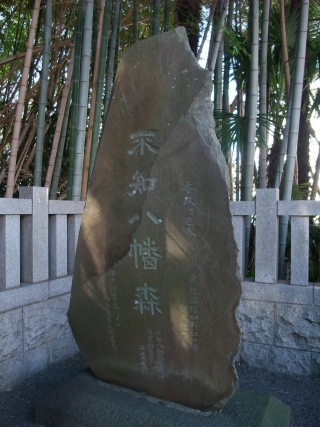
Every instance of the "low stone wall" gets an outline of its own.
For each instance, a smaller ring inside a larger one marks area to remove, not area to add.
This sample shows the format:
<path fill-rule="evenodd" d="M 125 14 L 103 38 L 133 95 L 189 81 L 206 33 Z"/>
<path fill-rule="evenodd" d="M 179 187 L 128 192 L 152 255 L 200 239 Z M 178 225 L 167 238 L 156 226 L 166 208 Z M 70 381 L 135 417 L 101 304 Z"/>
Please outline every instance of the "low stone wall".
<path fill-rule="evenodd" d="M 310 284 L 306 286 L 297 286 L 282 282 L 274 284 L 259 283 L 251 281 L 244 281 L 242 285 L 243 292 L 241 301 L 237 313 L 242 339 L 239 358 L 241 363 L 251 366 L 277 372 L 302 375 L 320 376 L 320 284 Z"/>
<path fill-rule="evenodd" d="M 69 305 L 74 259 L 84 202 L 49 201 L 46 188 L 30 187 L 20 190 L 20 199 L 0 199 L 0 390 L 6 390 L 25 378 L 53 363 L 75 354 L 78 349 L 68 325 L 66 314 Z M 256 200 L 251 202 L 231 202 L 236 239 L 239 249 L 238 261 L 241 274 L 244 275 L 244 219 L 246 215 L 256 215 L 256 281 L 245 280 L 242 285 L 243 294 L 237 313 L 242 336 L 239 360 L 250 366 L 285 373 L 320 376 L 320 284 L 308 283 L 309 255 L 309 216 L 320 215 L 320 202 L 310 201 L 278 202 L 278 189 L 257 190 Z M 278 282 L 278 223 L 280 215 L 291 215 L 291 273 L 290 282 Z"/>
<path fill-rule="evenodd" d="M 34 284 L 22 283 L 20 287 L 14 288 L 0 293 L 0 391 L 6 390 L 31 375 L 45 368 L 52 363 L 57 362 L 73 355 L 79 351 L 71 332 L 66 315 L 69 304 L 72 276 L 66 277 Z"/>

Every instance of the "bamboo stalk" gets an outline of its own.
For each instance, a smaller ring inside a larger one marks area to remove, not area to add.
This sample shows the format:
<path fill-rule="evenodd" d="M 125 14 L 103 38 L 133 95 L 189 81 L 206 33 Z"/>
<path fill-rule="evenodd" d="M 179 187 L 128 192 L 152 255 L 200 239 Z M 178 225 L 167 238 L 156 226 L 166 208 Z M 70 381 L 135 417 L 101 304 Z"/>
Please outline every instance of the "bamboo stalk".
<path fill-rule="evenodd" d="M 81 199 L 83 202 L 86 198 L 88 181 L 88 177 L 91 147 L 93 128 L 95 109 L 96 98 L 97 92 L 98 79 L 100 56 L 101 51 L 102 31 L 104 14 L 105 0 L 100 0 L 100 10 L 98 26 L 98 30 L 96 52 L 95 59 L 93 80 L 92 89 L 91 106 L 89 114 L 89 124 L 88 126 L 86 142 L 84 158 L 82 178 L 81 195 Z"/>
<path fill-rule="evenodd" d="M 90 67 L 90 56 L 92 36 L 93 4 L 93 0 L 86 0 L 86 4 L 84 20 L 83 37 L 83 44 L 81 60 L 80 82 L 79 103 L 77 121 L 77 130 L 74 163 L 74 169 L 72 191 L 72 200 L 80 200 L 83 162 L 86 125 L 87 118 L 88 100 L 89 79 Z"/>
<path fill-rule="evenodd" d="M 59 142 L 64 115 L 65 110 L 67 102 L 68 95 L 70 88 L 72 74 L 73 70 L 74 62 L 74 48 L 71 55 L 71 57 L 68 72 L 59 110 L 59 113 L 57 121 L 55 133 L 51 150 L 50 157 L 45 183 L 45 188 L 50 188 L 51 181 L 53 172 L 56 155 Z"/>
<path fill-rule="evenodd" d="M 281 34 L 282 46 L 283 62 L 284 72 L 286 91 L 286 95 L 287 103 L 289 102 L 290 84 L 290 70 L 289 65 L 288 50 L 287 39 L 285 23 L 285 19 L 284 0 L 279 0 L 280 18 L 280 24 Z"/>
<path fill-rule="evenodd" d="M 104 111 L 104 119 L 105 119 L 107 112 L 111 94 L 112 89 L 113 75 L 115 52 L 117 35 L 121 1 L 120 0 L 116 0 L 114 10 L 112 30 L 110 46 L 108 61 L 107 68 L 106 93 Z"/>
<path fill-rule="evenodd" d="M 70 87 L 63 121 L 59 142 L 54 168 L 53 174 L 50 187 L 49 200 L 55 200 L 58 189 L 58 185 L 60 176 L 61 167 L 63 155 L 65 143 L 67 131 L 67 127 L 69 119 L 69 115 L 71 102 L 71 97 L 72 91 L 71 87 Z M 68 180 L 65 181 L 66 185 Z"/>
<path fill-rule="evenodd" d="M 152 36 L 159 34 L 160 30 L 160 9 L 161 1 L 159 0 L 153 0 L 153 10 L 152 29 Z"/>
<path fill-rule="evenodd" d="M 7 184 L 7 188 L 5 196 L 7 198 L 11 198 L 13 194 L 16 163 L 17 154 L 19 137 L 21 126 L 21 122 L 24 103 L 26 92 L 29 71 L 32 55 L 33 48 L 33 44 L 39 12 L 41 0 L 35 0 L 31 26 L 28 39 L 27 48 L 24 65 L 18 103 L 17 105 L 16 118 L 14 126 L 9 165 Z"/>
<path fill-rule="evenodd" d="M 222 37 L 222 33 L 225 22 L 227 11 L 229 0 L 224 0 L 223 3 L 221 15 L 219 16 L 220 20 L 220 26 L 214 38 L 214 45 L 212 53 L 212 57 L 211 62 L 209 67 L 209 71 L 215 70 L 215 66 L 218 55 L 220 45 Z"/>
<path fill-rule="evenodd" d="M 78 112 L 79 92 L 80 71 L 81 59 L 82 40 L 83 22 L 83 0 L 79 0 L 78 6 L 77 17 L 77 28 L 75 38 L 75 47 L 74 70 L 72 80 L 72 101 L 70 115 L 70 127 L 68 153 L 69 160 L 68 165 L 68 174 L 67 197 L 68 200 L 71 200 L 72 196 L 73 175 L 74 161 L 75 143 L 76 139 L 77 119 Z"/>
<path fill-rule="evenodd" d="M 92 140 L 90 154 L 90 158 L 88 180 L 88 186 L 90 183 L 91 178 L 97 150 L 99 138 L 100 127 L 101 121 L 102 99 L 105 72 L 106 64 L 106 59 L 108 44 L 108 35 L 110 22 L 110 18 L 111 0 L 106 0 L 104 14 L 101 47 L 98 77 L 96 95 L 96 100 L 92 136 Z"/>
<path fill-rule="evenodd" d="M 36 140 L 35 166 L 34 171 L 34 186 L 41 186 L 42 167 L 43 149 L 44 136 L 45 116 L 47 97 L 49 67 L 50 51 L 51 30 L 52 14 L 52 0 L 47 0 L 46 5 L 44 35 L 44 45 L 42 65 L 40 88 L 40 97 L 38 111 L 38 122 Z"/>
<path fill-rule="evenodd" d="M 287 158 L 284 174 L 284 179 L 282 195 L 282 200 L 291 200 L 292 192 L 292 188 L 296 158 L 300 119 L 301 105 L 303 86 L 307 38 L 309 6 L 309 0 L 301 0 L 300 7 L 299 27 L 297 32 L 296 57 L 294 78 L 292 96 L 292 107 L 288 141 Z M 279 222 L 279 279 L 282 279 L 283 275 L 283 271 L 287 232 L 289 216 L 281 216 Z"/>
<path fill-rule="evenodd" d="M 261 35 L 260 69 L 260 112 L 262 116 L 266 117 L 267 113 L 267 65 L 268 43 L 269 18 L 270 8 L 270 0 L 265 0 L 263 3 L 262 26 Z M 260 124 L 263 136 L 264 142 L 260 147 L 259 152 L 259 179 L 258 184 L 259 188 L 266 188 L 266 166 L 267 146 L 266 148 L 267 140 L 267 128 L 264 124 Z"/>
<path fill-rule="evenodd" d="M 209 31 L 210 25 L 212 21 L 217 3 L 218 0 L 213 0 L 212 3 L 210 10 L 210 13 L 205 31 L 197 54 L 196 58 L 199 62 L 201 55 L 207 36 Z"/>

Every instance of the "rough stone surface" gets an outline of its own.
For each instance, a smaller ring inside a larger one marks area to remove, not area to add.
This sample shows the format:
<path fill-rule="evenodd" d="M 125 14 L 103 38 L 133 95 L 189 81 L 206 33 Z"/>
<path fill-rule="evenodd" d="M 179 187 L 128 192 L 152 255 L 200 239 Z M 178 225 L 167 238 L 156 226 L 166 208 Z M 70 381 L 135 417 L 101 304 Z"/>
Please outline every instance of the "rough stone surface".
<path fill-rule="evenodd" d="M 313 351 L 320 351 L 320 312 L 318 308 L 314 307 L 290 305 L 281 304 L 277 304 L 275 312 L 275 345 L 297 349 Z"/>
<path fill-rule="evenodd" d="M 77 345 L 71 332 L 66 334 L 51 341 L 47 343 L 47 347 L 49 352 L 49 359 L 50 363 L 55 363 L 72 356 L 78 352 L 79 350 Z"/>
<path fill-rule="evenodd" d="M 15 356 L 18 354 L 23 352 L 23 341 L 22 318 L 22 309 L 19 309 L 0 314 L 0 362 L 7 359 Z"/>
<path fill-rule="evenodd" d="M 257 344 L 242 341 L 240 351 L 240 362 L 248 366 L 253 367 L 270 370 L 271 371 L 289 374 L 306 375 L 310 375 L 310 353 L 308 352 L 282 348 L 273 346 Z"/>
<path fill-rule="evenodd" d="M 148 397 L 125 389 L 100 382 L 86 371 L 73 378 L 46 396 L 36 403 L 35 417 L 38 424 L 54 427 L 129 427 L 133 426 L 174 427 L 183 427 L 187 426 L 198 427 L 286 427 L 290 426 L 290 408 L 272 396 L 262 393 L 239 389 L 223 410 L 218 413 L 203 412 L 190 409 L 164 401 Z"/>
<path fill-rule="evenodd" d="M 83 216 L 76 257 L 69 313 L 69 321 L 80 349 L 92 370 L 98 378 L 142 390 L 151 395 L 193 407 L 222 406 L 236 388 L 234 361 L 238 348 L 239 334 L 235 313 L 241 290 L 237 275 L 237 251 L 234 237 L 226 183 L 228 176 L 226 164 L 214 132 L 211 97 L 212 83 L 210 73 L 200 68 L 190 49 L 184 27 L 144 40 L 127 49 L 120 64 Z"/>
<path fill-rule="evenodd" d="M 252 342 L 270 344 L 272 345 L 274 340 L 274 303 L 255 301 L 242 300 L 237 310 L 237 315 L 242 339 L 248 341 Z"/>
<path fill-rule="evenodd" d="M 23 308 L 25 347 L 25 351 L 47 342 L 69 332 L 70 330 L 68 323 L 66 314 L 68 309 L 69 299 L 69 295 L 62 295 L 62 296 L 28 306 Z"/>

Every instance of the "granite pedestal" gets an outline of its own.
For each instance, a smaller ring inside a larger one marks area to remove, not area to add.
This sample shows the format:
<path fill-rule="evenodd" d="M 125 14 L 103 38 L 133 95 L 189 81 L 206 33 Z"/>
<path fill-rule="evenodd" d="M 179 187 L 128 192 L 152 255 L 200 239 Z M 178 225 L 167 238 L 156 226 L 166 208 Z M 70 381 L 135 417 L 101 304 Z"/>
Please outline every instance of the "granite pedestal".
<path fill-rule="evenodd" d="M 99 381 L 90 372 L 86 371 L 74 377 L 36 403 L 35 413 L 36 423 L 48 427 L 118 427 L 146 426 L 159 427 L 178 427 L 182 426 L 203 427 L 290 427 L 290 408 L 272 396 L 252 391 L 238 389 L 238 390 L 222 410 L 217 412 L 205 412 L 175 404 L 151 397 L 141 393 Z"/>

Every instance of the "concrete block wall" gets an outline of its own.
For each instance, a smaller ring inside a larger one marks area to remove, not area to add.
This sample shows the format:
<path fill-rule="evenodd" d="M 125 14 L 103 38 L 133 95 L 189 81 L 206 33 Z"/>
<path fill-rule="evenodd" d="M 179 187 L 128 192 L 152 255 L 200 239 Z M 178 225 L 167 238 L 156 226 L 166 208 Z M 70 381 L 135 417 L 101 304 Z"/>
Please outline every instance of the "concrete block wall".
<path fill-rule="evenodd" d="M 48 201 L 47 189 L 32 187 L 20 190 L 20 199 L 0 199 L 0 316 L 0 390 L 6 390 L 20 381 L 53 363 L 75 354 L 78 350 L 69 328 L 66 315 L 69 303 L 75 253 L 84 202 Z M 277 189 L 257 190 L 256 202 L 231 202 L 236 239 L 239 249 L 238 260 L 242 276 L 244 272 L 244 216 L 256 215 L 256 280 L 245 279 L 242 284 L 243 295 L 237 313 L 242 336 L 239 360 L 247 365 L 285 373 L 320 376 L 320 284 L 308 283 L 308 216 L 320 214 L 320 202 L 279 202 Z M 292 215 L 292 247 L 291 282 L 277 281 L 278 225 L 278 215 Z"/>

